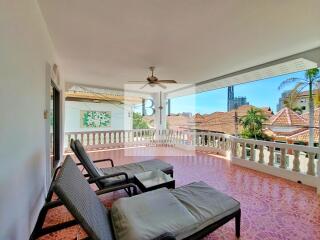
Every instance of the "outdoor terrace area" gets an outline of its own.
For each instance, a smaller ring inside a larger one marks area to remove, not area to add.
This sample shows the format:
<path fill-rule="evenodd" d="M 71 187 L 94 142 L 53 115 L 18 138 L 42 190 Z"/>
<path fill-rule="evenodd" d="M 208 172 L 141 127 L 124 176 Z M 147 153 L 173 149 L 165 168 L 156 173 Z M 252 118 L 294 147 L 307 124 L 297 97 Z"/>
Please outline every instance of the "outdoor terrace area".
<path fill-rule="evenodd" d="M 172 190 L 160 189 L 165 194 L 153 199 L 141 194 L 137 197 L 128 199 L 132 189 L 136 191 L 135 183 L 144 192 L 138 173 L 133 173 L 131 182 L 126 172 L 117 173 L 126 180 L 122 190 L 99 196 L 108 208 L 116 199 L 126 198 L 117 202 L 138 201 L 143 211 L 152 208 L 140 198 L 155 206 L 148 217 L 133 217 L 129 228 L 141 220 L 141 227 L 158 226 L 159 220 L 170 228 L 186 220 L 191 208 L 199 207 L 201 214 L 190 218 L 187 230 L 201 230 L 189 236 L 201 238 L 210 232 L 206 239 L 235 239 L 240 233 L 241 219 L 241 239 L 284 240 L 320 240 L 320 150 L 311 142 L 319 143 L 319 118 L 313 119 L 311 102 L 313 90 L 309 84 L 309 95 L 304 97 L 305 111 L 299 122 L 290 121 L 295 114 L 286 109 L 272 116 L 277 101 L 285 98 L 279 89 L 253 87 L 234 92 L 234 87 L 263 80 L 274 87 L 288 75 L 305 78 L 302 73 L 320 67 L 320 0 L 218 1 L 195 1 L 189 0 L 155 1 L 145 0 L 127 1 L 111 0 L 101 1 L 71 0 L 9 0 L 0 5 L 1 58 L 0 73 L 1 84 L 0 93 L 1 124 L 0 145 L 0 240 L 56 239 L 84 239 L 85 231 L 94 239 L 120 239 L 113 233 L 119 233 L 105 211 L 70 157 L 77 161 L 70 148 L 71 139 L 75 140 L 85 159 L 90 164 L 82 146 L 93 159 L 112 158 L 116 166 L 151 159 L 164 161 L 152 161 L 155 173 L 169 180 L 149 188 L 165 186 L 178 188 Z M 272 120 L 260 124 L 273 141 L 260 141 L 258 137 L 246 139 L 238 120 L 249 111 L 228 110 L 239 107 L 240 100 L 248 105 L 262 108 Z M 115 190 L 107 182 L 116 175 L 103 173 L 91 165 L 99 174 L 82 171 L 89 182 L 97 181 L 98 192 Z M 104 226 L 104 235 L 95 236 L 73 211 L 73 217 L 69 211 L 81 209 L 88 214 L 94 229 Z M 197 186 L 199 190 L 189 198 L 197 204 L 185 207 L 189 202 L 173 196 Z M 188 117 L 184 124 L 169 124 L 172 118 L 181 114 Z M 159 236 L 172 240 L 175 230 L 165 228 Z M 172 201 L 184 211 L 181 215 L 171 210 Z M 182 227 L 176 239 L 182 239 L 190 233 Z M 135 240 L 159 238 L 142 234 L 136 235 Z M 67 195 L 78 204 L 77 209 L 70 207 Z M 216 90 L 225 91 L 221 97 L 209 94 Z M 50 207 L 45 223 L 49 228 L 39 230 Z M 86 201 L 86 191 L 96 203 Z M 158 217 L 155 225 L 149 220 L 149 216 Z M 201 184 L 185 185 L 195 181 L 205 181 Z M 171 202 L 162 201 L 162 196 L 171 198 Z M 72 224 L 80 224 L 70 228 L 61 229 Z M 158 162 L 169 168 L 159 168 Z M 142 175 L 154 174 L 145 170 Z M 132 164 L 149 171 L 140 164 Z M 110 167 L 100 162 L 99 167 Z M 96 214 L 92 209 L 103 209 Z M 291 90 L 288 85 L 282 91 Z M 201 93 L 209 98 L 201 99 Z M 124 240 L 133 238 L 125 236 Z"/>
<path fill-rule="evenodd" d="M 112 149 L 97 149 L 89 151 L 90 156 L 94 159 L 112 158 L 116 165 L 152 159 L 160 159 L 174 165 L 174 177 L 176 181 L 176 186 L 184 185 L 194 181 L 204 181 L 213 187 L 231 196 L 240 201 L 242 210 L 241 239 L 259 239 L 263 240 L 284 239 L 320 239 L 320 199 L 315 188 L 296 183 L 288 180 L 232 164 L 227 158 L 215 154 L 210 150 L 193 152 L 170 146 L 132 146 L 132 147 Z M 86 235 L 78 225 L 42 238 L 40 239 L 71 239 L 82 238 Z M 204 239 L 235 239 L 234 230 L 234 219 L 209 235 Z M 47 225 L 54 224 L 70 219 L 70 215 L 63 206 L 55 210 L 50 210 L 45 223 Z M 124 190 L 104 195 L 101 198 L 104 204 L 109 207 L 115 199 L 127 196 Z M 100 163 L 99 167 L 110 167 Z"/>

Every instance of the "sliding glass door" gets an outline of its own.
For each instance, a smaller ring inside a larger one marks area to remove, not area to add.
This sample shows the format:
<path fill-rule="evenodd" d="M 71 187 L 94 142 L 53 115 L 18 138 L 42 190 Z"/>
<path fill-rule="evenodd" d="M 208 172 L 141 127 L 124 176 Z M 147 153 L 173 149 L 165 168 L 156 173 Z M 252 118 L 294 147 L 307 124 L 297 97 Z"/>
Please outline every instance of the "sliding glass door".
<path fill-rule="evenodd" d="M 50 157 L 52 170 L 53 172 L 55 168 L 59 161 L 60 157 L 60 104 L 60 93 L 58 89 L 53 81 L 51 81 L 50 92 L 50 116 L 49 114 L 50 120 Z"/>

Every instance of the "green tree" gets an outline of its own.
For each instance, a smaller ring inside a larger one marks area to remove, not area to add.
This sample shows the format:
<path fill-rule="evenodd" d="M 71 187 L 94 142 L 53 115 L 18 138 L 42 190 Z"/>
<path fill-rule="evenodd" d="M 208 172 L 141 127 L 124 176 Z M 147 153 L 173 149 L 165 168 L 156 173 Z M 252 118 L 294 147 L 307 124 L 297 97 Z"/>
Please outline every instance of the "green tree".
<path fill-rule="evenodd" d="M 142 115 L 139 113 L 135 113 L 134 111 L 133 116 L 133 129 L 148 129 L 149 127 L 149 126 L 146 120 L 144 120 Z"/>
<path fill-rule="evenodd" d="M 285 107 L 286 107 L 294 111 L 299 113 L 300 114 L 302 113 L 302 109 L 298 106 L 298 102 L 300 98 L 300 94 L 295 87 L 295 88 L 291 90 L 287 97 L 285 98 L 283 103 Z"/>
<path fill-rule="evenodd" d="M 240 119 L 240 123 L 243 127 L 243 130 L 241 134 L 244 138 L 264 139 L 268 138 L 263 134 L 262 128 L 263 124 L 263 122 L 268 119 L 267 118 L 261 110 L 257 108 L 250 108 L 247 112 L 247 114 L 241 118 Z"/>
<path fill-rule="evenodd" d="M 305 78 L 290 78 L 283 81 L 279 86 L 279 90 L 290 84 L 295 84 L 295 88 L 293 89 L 299 93 L 304 90 L 302 89 L 308 88 L 309 94 L 308 99 L 309 97 L 309 146 L 314 146 L 314 108 L 313 89 L 314 89 L 318 87 L 318 83 L 320 80 L 319 68 L 314 68 L 310 69 L 305 72 Z"/>

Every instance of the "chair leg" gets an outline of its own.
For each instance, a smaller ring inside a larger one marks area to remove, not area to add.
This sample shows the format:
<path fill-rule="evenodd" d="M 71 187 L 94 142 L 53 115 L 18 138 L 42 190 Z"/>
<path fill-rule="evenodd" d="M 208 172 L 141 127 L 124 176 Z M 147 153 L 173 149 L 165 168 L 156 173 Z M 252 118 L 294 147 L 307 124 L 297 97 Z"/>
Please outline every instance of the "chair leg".
<path fill-rule="evenodd" d="M 132 193 L 130 187 L 124 189 L 130 198 L 132 195 Z"/>
<path fill-rule="evenodd" d="M 240 238 L 240 231 L 241 215 L 241 209 L 239 209 L 239 210 L 235 217 L 235 221 L 236 235 L 237 238 Z"/>

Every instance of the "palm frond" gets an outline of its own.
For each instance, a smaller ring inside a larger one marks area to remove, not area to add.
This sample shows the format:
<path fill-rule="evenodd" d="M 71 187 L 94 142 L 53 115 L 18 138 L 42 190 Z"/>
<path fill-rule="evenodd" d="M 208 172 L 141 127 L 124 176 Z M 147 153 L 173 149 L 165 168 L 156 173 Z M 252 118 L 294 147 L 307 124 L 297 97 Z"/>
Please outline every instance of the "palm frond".
<path fill-rule="evenodd" d="M 296 84 L 294 88 L 295 89 L 290 90 L 292 91 L 296 91 L 297 93 L 301 93 L 308 85 L 308 83 L 302 83 L 300 82 Z"/>
<path fill-rule="evenodd" d="M 289 78 L 285 80 L 282 82 L 281 83 L 278 88 L 280 90 L 289 85 L 295 83 L 300 83 L 298 82 L 302 83 L 306 80 L 299 78 L 292 77 L 294 78 Z"/>

